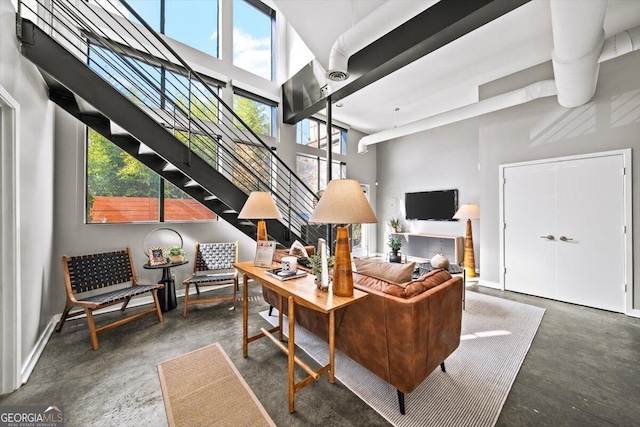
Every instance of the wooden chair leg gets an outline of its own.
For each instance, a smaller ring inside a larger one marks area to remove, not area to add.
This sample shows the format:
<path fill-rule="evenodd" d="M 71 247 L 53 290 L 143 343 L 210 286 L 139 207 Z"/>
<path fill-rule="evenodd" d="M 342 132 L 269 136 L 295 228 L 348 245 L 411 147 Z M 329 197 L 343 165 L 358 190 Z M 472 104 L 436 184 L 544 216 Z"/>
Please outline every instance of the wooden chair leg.
<path fill-rule="evenodd" d="M 89 330 L 90 335 L 91 343 L 93 350 L 97 350 L 100 348 L 99 347 L 95 325 L 91 309 L 85 308 L 84 310 L 86 314 Z"/>
<path fill-rule="evenodd" d="M 186 319 L 188 306 L 189 298 L 189 283 L 185 284 L 184 307 L 183 305 L 183 317 L 185 317 Z"/>
<path fill-rule="evenodd" d="M 121 311 L 124 311 L 126 308 L 131 299 L 131 297 L 127 297 L 121 308 Z"/>
<path fill-rule="evenodd" d="M 73 307 L 71 305 L 67 304 L 61 317 L 55 329 L 56 333 L 61 331 L 70 311 Z"/>
<path fill-rule="evenodd" d="M 159 320 L 159 322 L 163 322 L 163 317 L 157 294 L 157 289 L 156 289 L 151 292 L 153 297 L 156 309 L 157 316 Z"/>
<path fill-rule="evenodd" d="M 443 361 L 440 366 L 442 371 L 442 372 L 446 372 L 445 364 Z"/>

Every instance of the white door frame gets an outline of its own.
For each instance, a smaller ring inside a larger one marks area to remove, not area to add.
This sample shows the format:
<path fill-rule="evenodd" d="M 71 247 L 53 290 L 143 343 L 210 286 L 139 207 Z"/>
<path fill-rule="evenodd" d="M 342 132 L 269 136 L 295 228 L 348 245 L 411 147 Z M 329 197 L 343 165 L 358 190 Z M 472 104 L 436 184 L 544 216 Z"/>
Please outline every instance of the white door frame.
<path fill-rule="evenodd" d="M 10 393 L 21 385 L 21 308 L 20 285 L 20 246 L 19 223 L 19 140 L 20 106 L 2 86 L 0 86 L 0 249 L 2 253 L 0 260 L 0 306 L 2 310 L 0 326 L 0 341 L 2 349 L 0 353 L 0 394 Z"/>
<path fill-rule="evenodd" d="M 505 212 L 504 213 L 505 169 L 508 168 L 573 160 L 611 156 L 622 156 L 624 167 L 624 215 L 625 237 L 625 278 L 626 290 L 625 305 L 626 307 L 625 314 L 629 316 L 640 317 L 640 308 L 633 309 L 634 292 L 633 271 L 633 235 L 632 198 L 632 149 L 624 149 L 594 153 L 523 162 L 506 164 L 499 166 L 499 184 L 500 188 L 499 197 L 499 208 L 500 218 L 499 223 L 500 231 L 500 288 L 505 291 L 505 249 L 504 234 L 505 224 L 504 220 Z"/>

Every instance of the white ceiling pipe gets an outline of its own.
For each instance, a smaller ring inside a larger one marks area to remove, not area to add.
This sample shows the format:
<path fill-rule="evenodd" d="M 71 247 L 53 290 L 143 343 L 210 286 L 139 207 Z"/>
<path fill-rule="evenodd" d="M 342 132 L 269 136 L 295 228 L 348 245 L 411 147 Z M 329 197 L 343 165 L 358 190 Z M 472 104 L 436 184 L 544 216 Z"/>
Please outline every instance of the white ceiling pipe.
<path fill-rule="evenodd" d="M 331 50 L 329 58 L 329 65 L 326 75 L 329 80 L 336 81 L 343 81 L 349 78 L 348 67 L 348 61 L 351 56 L 373 42 L 406 22 L 439 1 L 440 0 L 431 0 L 423 2 L 405 1 L 396 1 L 388 0 L 337 38 Z"/>
<path fill-rule="evenodd" d="M 558 102 L 565 107 L 576 107 L 587 103 L 593 96 L 595 92 L 599 68 L 598 60 L 600 56 L 604 42 L 604 32 L 603 27 L 607 4 L 607 0 L 550 0 L 552 29 L 554 44 L 552 55 L 554 74 L 558 91 Z"/>
<path fill-rule="evenodd" d="M 636 50 L 640 49 L 640 25 L 631 29 L 624 31 L 606 39 L 600 56 L 598 62 L 602 63 L 606 61 Z"/>
<path fill-rule="evenodd" d="M 394 128 L 363 137 L 358 144 L 358 153 L 365 153 L 369 145 L 396 138 L 416 133 L 474 117 L 504 109 L 532 101 L 539 98 L 557 95 L 555 80 L 545 80 L 534 83 L 522 88 L 468 105 Z"/>

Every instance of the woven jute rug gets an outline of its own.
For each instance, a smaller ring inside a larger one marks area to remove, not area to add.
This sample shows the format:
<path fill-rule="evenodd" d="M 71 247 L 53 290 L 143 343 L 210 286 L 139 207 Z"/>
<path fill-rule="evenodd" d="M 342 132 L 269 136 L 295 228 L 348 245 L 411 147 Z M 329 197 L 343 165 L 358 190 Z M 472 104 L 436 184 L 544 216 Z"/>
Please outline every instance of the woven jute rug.
<path fill-rule="evenodd" d="M 513 383 L 533 340 L 545 310 L 540 308 L 473 292 L 466 292 L 466 309 L 462 315 L 462 333 L 460 346 L 446 361 L 446 374 L 437 367 L 418 388 L 405 396 L 406 416 L 399 413 L 396 389 L 340 352 L 336 351 L 336 377 L 347 387 L 394 425 L 398 427 L 449 426 L 489 427 L 495 424 Z M 328 362 L 327 343 L 301 327 L 297 327 L 295 339 L 297 345 L 322 365 Z M 277 324 L 278 317 L 274 309 L 274 315 L 269 316 L 267 310 L 259 314 L 272 324 Z M 283 331 L 288 331 L 286 324 Z"/>
<path fill-rule="evenodd" d="M 275 426 L 269 415 L 219 344 L 213 344 L 159 364 L 158 369 L 168 422 L 170 427 L 205 426 Z"/>

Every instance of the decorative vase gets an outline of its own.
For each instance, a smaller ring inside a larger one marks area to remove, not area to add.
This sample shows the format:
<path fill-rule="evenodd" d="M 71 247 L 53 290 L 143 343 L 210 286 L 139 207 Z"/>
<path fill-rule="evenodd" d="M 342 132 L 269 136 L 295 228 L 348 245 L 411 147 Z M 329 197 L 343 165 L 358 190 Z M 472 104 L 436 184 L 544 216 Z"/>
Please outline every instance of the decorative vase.
<path fill-rule="evenodd" d="M 183 261 L 184 260 L 184 256 L 182 255 L 173 255 L 171 256 L 170 257 L 170 261 L 173 263 L 178 263 Z"/>
<path fill-rule="evenodd" d="M 434 269 L 448 269 L 450 262 L 447 257 L 443 254 L 440 253 L 433 256 L 430 261 L 431 265 Z"/>
<path fill-rule="evenodd" d="M 389 256 L 389 262 L 394 263 L 400 263 L 401 261 L 401 256 L 399 255 L 397 250 L 395 251 L 393 251 Z"/>
<path fill-rule="evenodd" d="M 327 291 L 328 290 L 328 286 L 323 286 L 322 281 L 322 273 L 320 272 L 316 273 L 314 273 L 316 277 L 315 277 L 314 281 L 319 290 L 323 291 Z"/>

